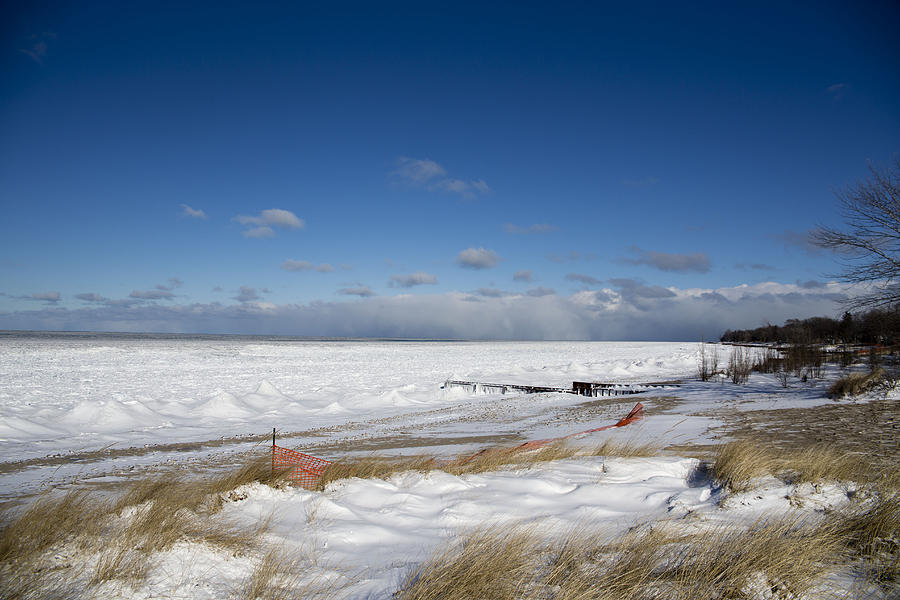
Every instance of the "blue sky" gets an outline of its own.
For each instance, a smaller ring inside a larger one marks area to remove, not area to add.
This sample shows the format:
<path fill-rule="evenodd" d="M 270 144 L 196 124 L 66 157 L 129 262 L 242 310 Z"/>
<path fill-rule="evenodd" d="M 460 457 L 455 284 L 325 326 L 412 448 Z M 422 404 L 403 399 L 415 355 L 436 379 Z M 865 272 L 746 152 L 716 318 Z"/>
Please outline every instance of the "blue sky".
<path fill-rule="evenodd" d="M 690 4 L 475 4 L 58 3 L 7 3 L 2 10 L 0 115 L 0 328 L 522 338 L 691 339 L 786 318 L 838 313 L 846 288 L 830 281 L 836 257 L 809 247 L 805 235 L 818 224 L 840 225 L 834 192 L 868 176 L 868 164 L 887 164 L 900 150 L 900 7 L 895 3 Z"/>

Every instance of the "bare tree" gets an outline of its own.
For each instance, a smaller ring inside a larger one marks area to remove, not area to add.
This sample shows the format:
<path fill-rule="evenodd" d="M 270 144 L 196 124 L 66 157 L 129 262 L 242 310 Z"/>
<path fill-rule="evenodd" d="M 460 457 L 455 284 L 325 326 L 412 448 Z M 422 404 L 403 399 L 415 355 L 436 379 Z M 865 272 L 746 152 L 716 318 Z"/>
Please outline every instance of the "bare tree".
<path fill-rule="evenodd" d="M 832 276 L 849 283 L 867 285 L 870 291 L 866 294 L 851 299 L 848 303 L 852 308 L 869 308 L 900 305 L 900 158 L 895 157 L 893 164 L 883 170 L 870 164 L 871 178 L 837 193 L 846 223 L 846 230 L 819 227 L 812 235 L 812 241 L 818 246 L 835 250 L 843 255 L 843 271 Z"/>
<path fill-rule="evenodd" d="M 728 374 L 734 384 L 743 384 L 747 382 L 752 371 L 754 362 L 751 352 L 740 346 L 733 346 L 729 359 L 728 370 Z"/>

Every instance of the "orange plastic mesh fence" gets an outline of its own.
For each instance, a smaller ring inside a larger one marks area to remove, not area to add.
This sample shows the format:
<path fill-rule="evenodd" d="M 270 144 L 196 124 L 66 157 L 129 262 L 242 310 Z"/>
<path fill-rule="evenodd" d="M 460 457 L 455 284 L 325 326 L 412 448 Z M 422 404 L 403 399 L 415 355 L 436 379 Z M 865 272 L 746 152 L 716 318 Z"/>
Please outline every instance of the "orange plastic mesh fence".
<path fill-rule="evenodd" d="M 289 483 L 310 489 L 315 487 L 324 471 L 331 462 L 292 450 L 273 445 L 273 453 L 272 462 L 273 470 L 287 469 L 286 478 Z"/>

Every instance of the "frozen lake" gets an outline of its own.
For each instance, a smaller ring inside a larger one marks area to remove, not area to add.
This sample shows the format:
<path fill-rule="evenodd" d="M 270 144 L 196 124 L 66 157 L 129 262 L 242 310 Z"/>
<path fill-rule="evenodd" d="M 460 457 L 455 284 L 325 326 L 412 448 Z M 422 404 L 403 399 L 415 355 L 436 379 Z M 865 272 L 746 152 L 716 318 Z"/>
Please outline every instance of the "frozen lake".
<path fill-rule="evenodd" d="M 540 385 L 570 385 L 573 380 L 630 381 L 687 376 L 696 366 L 696 344 L 672 343 L 500 342 L 264 341 L 248 339 L 173 339 L 46 337 L 6 337 L 0 340 L 0 455 L 4 460 L 42 453 L 99 448 L 111 443 L 134 445 L 213 439 L 225 436 L 261 434 L 274 427 L 287 431 L 338 424 L 349 418 L 396 414 L 405 410 L 452 405 L 461 394 L 440 390 L 447 378 L 483 380 Z"/>

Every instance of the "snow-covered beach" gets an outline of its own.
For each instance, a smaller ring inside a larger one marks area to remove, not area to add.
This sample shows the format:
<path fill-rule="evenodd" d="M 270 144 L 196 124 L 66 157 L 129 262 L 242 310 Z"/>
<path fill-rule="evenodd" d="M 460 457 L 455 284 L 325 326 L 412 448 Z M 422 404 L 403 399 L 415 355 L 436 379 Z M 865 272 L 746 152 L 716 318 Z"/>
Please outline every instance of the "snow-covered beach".
<path fill-rule="evenodd" d="M 217 518 L 249 528 L 268 518 L 267 545 L 303 558 L 302 578 L 329 581 L 347 598 L 389 598 L 409 571 L 452 538 L 486 525 L 534 527 L 549 537 L 588 525 L 611 536 L 647 522 L 674 522 L 693 529 L 728 522 L 747 523 L 797 512 L 813 515 L 847 504 L 857 487 L 855 481 L 792 485 L 772 478 L 761 481 L 753 493 L 729 495 L 698 471 L 699 459 L 665 451 L 665 447 L 722 443 L 723 414 L 828 405 L 825 379 L 782 387 L 773 376 L 754 374 L 747 385 L 697 381 L 698 343 L 505 342 L 304 340 L 171 337 L 167 338 L 9 335 L 0 338 L 0 492 L 7 501 L 57 485 L 117 484 L 139 474 L 153 474 L 188 466 L 201 471 L 239 462 L 277 427 L 281 444 L 333 460 L 372 455 L 426 454 L 449 457 L 493 445 L 559 436 L 615 422 L 640 400 L 648 416 L 634 425 L 578 438 L 574 443 L 588 447 L 610 439 L 659 447 L 658 457 L 580 457 L 493 472 L 457 476 L 439 471 L 401 473 L 384 480 L 352 479 L 335 482 L 320 492 L 253 484 L 234 490 Z M 146 580 L 135 588 L 112 580 L 87 589 L 85 597 L 161 597 L 220 598 L 235 593 L 262 558 L 184 541 L 155 556 Z M 587 398 L 570 394 L 477 394 L 461 389 L 441 389 L 446 379 L 567 386 L 574 381 L 638 382 L 679 380 L 682 384 L 631 396 Z M 882 590 L 857 584 L 851 572 L 836 572 L 827 590 L 886 598 Z M 722 365 L 729 350 L 719 347 Z"/>
<path fill-rule="evenodd" d="M 312 449 L 329 459 L 372 451 L 458 453 L 501 439 L 524 441 L 564 435 L 621 418 L 639 397 L 652 411 L 655 397 L 671 397 L 675 389 L 663 389 L 632 397 L 621 396 L 581 408 L 586 399 L 569 394 L 485 395 L 441 387 L 448 378 L 530 385 L 569 386 L 574 381 L 634 382 L 683 379 L 678 408 L 661 413 L 628 431 L 634 439 L 669 443 L 708 442 L 712 419 L 694 414 L 725 404 L 740 410 L 770 407 L 807 406 L 828 401 L 820 388 L 805 386 L 783 394 L 769 387 L 695 386 L 698 351 L 697 343 L 353 341 L 171 336 L 69 336 L 11 335 L 0 339 L 0 458 L 3 463 L 27 462 L 28 469 L 15 469 L 0 482 L 0 495 L 16 494 L 22 481 L 43 483 L 49 476 L 89 478 L 139 466 L 250 450 L 276 427 L 286 446 Z M 41 459 L 75 456 L 77 461 Z"/>

